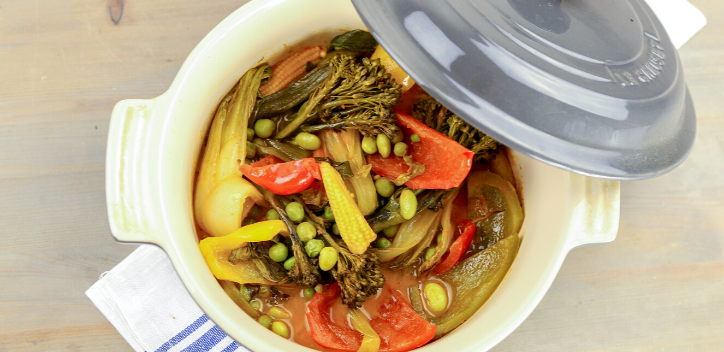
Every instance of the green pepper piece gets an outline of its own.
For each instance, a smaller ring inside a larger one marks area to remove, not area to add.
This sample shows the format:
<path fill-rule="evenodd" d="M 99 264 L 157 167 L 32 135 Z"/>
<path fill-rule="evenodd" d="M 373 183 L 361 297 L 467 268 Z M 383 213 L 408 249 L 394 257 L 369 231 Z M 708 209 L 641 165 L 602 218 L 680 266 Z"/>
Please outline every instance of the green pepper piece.
<path fill-rule="evenodd" d="M 515 188 L 500 176 L 489 171 L 476 171 L 470 173 L 467 180 L 468 188 L 468 218 L 476 224 L 476 233 L 472 244 L 473 248 L 481 250 L 489 247 L 502 239 L 519 232 L 523 219 L 523 212 Z"/>
<path fill-rule="evenodd" d="M 440 279 L 456 288 L 456 294 L 445 314 L 439 317 L 430 318 L 431 323 L 437 326 L 435 339 L 440 338 L 460 325 L 472 316 L 489 298 L 503 280 L 515 259 L 520 243 L 519 235 L 515 234 L 500 241 L 494 245 L 474 255 L 459 263 L 449 271 L 440 276 Z"/>

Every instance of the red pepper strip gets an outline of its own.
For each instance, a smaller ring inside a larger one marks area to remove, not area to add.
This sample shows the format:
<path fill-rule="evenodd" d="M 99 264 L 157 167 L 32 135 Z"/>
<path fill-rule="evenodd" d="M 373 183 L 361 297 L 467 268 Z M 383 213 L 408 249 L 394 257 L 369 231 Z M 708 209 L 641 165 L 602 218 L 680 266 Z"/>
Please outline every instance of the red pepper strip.
<path fill-rule="evenodd" d="M 340 295 L 341 289 L 335 281 L 325 292 L 315 294 L 307 307 L 306 316 L 309 326 L 309 333 L 312 339 L 318 344 L 323 347 L 336 350 L 354 352 L 361 346 L 363 335 L 355 330 L 345 325 L 335 323 L 331 320 L 330 313 L 330 306 L 335 299 Z"/>
<path fill-rule="evenodd" d="M 441 262 L 433 269 L 432 274 L 435 275 L 439 275 L 444 273 L 453 268 L 461 258 L 471 244 L 476 228 L 473 222 L 465 220 L 459 226 L 461 229 L 461 234 L 451 245 L 448 252 L 441 258 Z"/>
<path fill-rule="evenodd" d="M 379 335 L 381 342 L 379 352 L 397 352 L 408 351 L 421 346 L 430 341 L 435 335 L 437 328 L 418 314 L 399 291 L 394 290 L 391 299 L 381 306 L 379 310 L 380 316 L 371 320 L 370 324 L 375 332 Z"/>
<path fill-rule="evenodd" d="M 413 189 L 448 189 L 457 187 L 464 181 L 472 166 L 472 160 L 474 153 L 453 140 L 431 128 L 409 115 L 397 111 L 397 120 L 404 130 L 409 152 L 415 162 L 425 165 L 425 172 L 421 175 L 415 177 L 404 184 Z M 384 158 L 379 154 L 373 154 L 368 157 L 368 163 L 372 166 L 372 170 L 376 173 L 394 180 L 400 175 L 408 170 L 409 166 L 400 157 L 392 156 Z M 420 138 L 420 142 L 411 143 L 409 136 L 416 133 Z"/>
<path fill-rule="evenodd" d="M 393 291 L 392 297 L 379 308 L 380 316 L 371 320 L 370 324 L 381 340 L 379 352 L 396 352 L 407 351 L 423 345 L 434 337 L 437 328 L 419 315 L 398 291 Z M 315 294 L 307 307 L 306 315 L 309 326 L 309 334 L 316 343 L 323 347 L 336 350 L 353 352 L 358 350 L 362 344 L 363 335 L 345 325 L 334 323 L 330 317 L 330 305 L 339 295 L 341 291 L 337 283 L 333 283 L 326 292 Z"/>
<path fill-rule="evenodd" d="M 252 181 L 273 193 L 280 195 L 286 195 L 298 193 L 306 189 L 312 184 L 315 179 L 321 179 L 320 171 L 318 166 L 313 158 L 306 158 L 298 160 L 282 163 L 271 164 L 256 167 L 252 164 L 249 165 L 245 164 L 240 166 L 241 172 Z M 265 158 L 256 163 L 261 163 Z"/>

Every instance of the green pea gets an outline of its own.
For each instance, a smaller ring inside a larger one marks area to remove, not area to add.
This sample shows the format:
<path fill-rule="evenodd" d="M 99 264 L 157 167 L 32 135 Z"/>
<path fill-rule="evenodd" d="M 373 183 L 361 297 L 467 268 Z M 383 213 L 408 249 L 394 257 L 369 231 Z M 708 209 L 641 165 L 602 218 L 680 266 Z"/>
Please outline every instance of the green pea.
<path fill-rule="evenodd" d="M 412 134 L 410 137 L 411 141 L 416 143 L 421 141 L 420 137 L 416 134 Z"/>
<path fill-rule="evenodd" d="M 246 287 L 245 285 L 241 284 L 239 288 L 239 291 L 243 299 L 247 302 L 249 302 L 251 299 L 251 295 L 249 291 Z"/>
<path fill-rule="evenodd" d="M 425 296 L 427 300 L 428 306 L 433 312 L 440 312 L 444 311 L 447 307 L 448 303 L 448 299 L 446 291 L 442 286 L 436 283 L 427 283 L 424 287 Z"/>
<path fill-rule="evenodd" d="M 401 130 L 400 130 L 391 141 L 394 144 L 398 143 L 403 141 L 405 136 L 404 132 Z"/>
<path fill-rule="evenodd" d="M 378 248 L 389 248 L 392 244 L 390 240 L 384 237 L 379 237 L 376 241 L 375 245 L 377 249 Z"/>
<path fill-rule="evenodd" d="M 296 202 L 290 202 L 285 208 L 285 210 L 290 219 L 294 222 L 301 222 L 303 219 L 305 214 L 304 213 L 304 209 L 302 205 L 300 203 Z"/>
<path fill-rule="evenodd" d="M 282 262 L 286 260 L 288 255 L 288 248 L 282 243 L 278 243 L 274 245 L 269 249 L 269 257 L 276 262 Z"/>
<path fill-rule="evenodd" d="M 256 135 L 261 138 L 268 138 L 273 134 L 275 129 L 275 125 L 274 121 L 267 119 L 260 119 L 255 122 L 254 129 Z"/>
<path fill-rule="evenodd" d="M 254 129 L 252 128 L 247 128 L 247 141 L 252 141 L 255 135 Z"/>
<path fill-rule="evenodd" d="M 332 230 L 333 234 L 338 235 L 340 235 L 340 231 L 338 226 L 335 222 L 332 226 Z"/>
<path fill-rule="evenodd" d="M 414 216 L 417 209 L 417 199 L 415 194 L 409 189 L 406 189 L 401 192 L 400 199 L 400 212 L 402 216 L 405 220 L 409 220 Z"/>
<path fill-rule="evenodd" d="M 377 153 L 378 149 L 377 144 L 374 138 L 369 136 L 363 138 L 361 143 L 361 147 L 364 152 L 368 154 L 373 154 Z"/>
<path fill-rule="evenodd" d="M 323 291 L 323 285 L 321 284 L 317 284 L 314 288 L 315 292 L 320 293 L 324 292 Z"/>
<path fill-rule="evenodd" d="M 321 142 L 320 138 L 313 134 L 305 132 L 301 132 L 295 136 L 294 141 L 296 141 L 298 146 L 305 149 L 310 150 L 315 150 L 321 147 Z"/>
<path fill-rule="evenodd" d="M 381 177 L 375 181 L 375 186 L 378 194 L 383 197 L 389 197 L 393 194 L 395 190 L 395 186 L 393 182 L 389 179 L 385 177 Z"/>
<path fill-rule="evenodd" d="M 433 257 L 436 252 L 436 247 L 432 246 L 429 246 L 425 251 L 425 255 L 424 253 L 425 259 L 425 260 L 429 260 Z"/>
<path fill-rule="evenodd" d="M 256 145 L 248 141 L 247 140 L 246 157 L 247 158 L 254 158 L 256 154 Z"/>
<path fill-rule="evenodd" d="M 327 271 L 331 270 L 337 262 L 338 258 L 338 252 L 335 248 L 331 247 L 324 247 L 319 254 L 319 266 L 321 270 Z"/>
<path fill-rule="evenodd" d="M 330 221 L 334 221 L 335 220 L 333 212 L 330 206 L 325 206 L 323 215 L 321 216 L 325 219 Z"/>
<path fill-rule="evenodd" d="M 290 338 L 289 337 L 289 328 L 286 323 L 285 323 L 281 321 L 274 321 L 271 326 L 271 330 L 278 335 L 286 339 Z"/>
<path fill-rule="evenodd" d="M 387 135 L 380 133 L 382 134 L 378 134 L 376 140 L 377 148 L 380 154 L 383 158 L 388 158 L 392 150 L 391 149 L 391 142 Z"/>
<path fill-rule="evenodd" d="M 291 315 L 285 310 L 279 307 L 274 306 L 276 307 L 271 307 L 268 314 L 274 319 L 287 319 L 291 318 Z"/>
<path fill-rule="evenodd" d="M 405 142 L 399 142 L 394 145 L 394 148 L 393 153 L 397 156 L 402 157 L 406 155 L 407 154 L 408 146 Z"/>
<path fill-rule="evenodd" d="M 303 242 L 307 242 L 310 240 L 315 238 L 317 234 L 316 228 L 309 222 L 303 222 L 296 226 L 298 238 Z"/>
<path fill-rule="evenodd" d="M 325 245 L 323 241 L 318 239 L 313 239 L 309 241 L 308 241 L 305 246 L 305 251 L 310 258 L 314 258 L 318 256 L 319 255 L 321 250 L 325 247 Z"/>
<path fill-rule="evenodd" d="M 257 300 L 255 300 L 250 303 L 251 307 L 258 311 L 261 310 L 261 302 Z"/>
<path fill-rule="evenodd" d="M 270 296 L 271 296 L 271 287 L 267 285 L 260 285 L 257 294 L 257 296 L 261 298 L 266 298 Z"/>
<path fill-rule="evenodd" d="M 261 315 L 258 319 L 258 321 L 260 324 L 261 325 L 268 329 L 271 328 L 273 321 L 271 317 L 267 315 Z"/>
<path fill-rule="evenodd" d="M 315 289 L 311 287 L 305 287 L 303 290 L 303 294 L 307 299 L 311 299 L 313 298 L 315 293 L 316 293 Z"/>
<path fill-rule="evenodd" d="M 295 264 L 295 257 L 292 256 L 285 261 L 283 265 L 285 269 L 285 270 L 290 271 Z"/>
<path fill-rule="evenodd" d="M 401 224 L 397 224 L 386 228 L 383 231 L 383 233 L 386 237 L 391 238 L 395 236 L 399 229 L 400 225 Z"/>
<path fill-rule="evenodd" d="M 242 221 L 242 226 L 245 226 L 253 224 L 257 221 L 252 218 L 247 218 Z"/>
<path fill-rule="evenodd" d="M 281 218 L 278 212 L 274 209 L 270 209 L 267 213 L 266 215 L 266 219 L 269 220 L 280 220 Z"/>

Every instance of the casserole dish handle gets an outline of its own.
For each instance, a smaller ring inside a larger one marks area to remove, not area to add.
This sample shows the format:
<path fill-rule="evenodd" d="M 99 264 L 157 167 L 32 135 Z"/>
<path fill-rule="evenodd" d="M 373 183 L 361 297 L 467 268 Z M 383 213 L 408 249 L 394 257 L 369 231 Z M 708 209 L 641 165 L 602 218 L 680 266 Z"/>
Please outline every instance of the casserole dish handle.
<path fill-rule="evenodd" d="M 162 129 L 161 120 L 157 114 L 159 102 L 157 98 L 146 100 L 124 100 L 117 103 L 113 110 L 110 123 L 106 159 L 106 198 L 110 229 L 113 235 L 118 241 L 127 242 L 154 243 L 160 245 L 165 235 L 161 225 L 162 213 L 160 190 L 160 146 L 159 139 Z"/>
<path fill-rule="evenodd" d="M 593 178 L 571 173 L 571 189 L 576 190 L 572 195 L 573 199 L 573 205 L 572 218 L 569 239 L 566 245 L 568 250 L 584 245 L 601 244 L 612 242 L 616 237 L 618 229 L 620 210 L 620 185 L 619 181 L 608 180 Z"/>

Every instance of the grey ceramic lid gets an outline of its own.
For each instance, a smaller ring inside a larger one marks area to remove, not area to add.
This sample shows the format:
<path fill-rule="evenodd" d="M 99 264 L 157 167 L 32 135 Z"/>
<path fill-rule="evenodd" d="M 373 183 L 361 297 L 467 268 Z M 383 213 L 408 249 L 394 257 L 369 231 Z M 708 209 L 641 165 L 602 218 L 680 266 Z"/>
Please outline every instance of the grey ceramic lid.
<path fill-rule="evenodd" d="M 692 146 L 695 134 L 695 113 L 677 53 L 662 25 L 644 0 L 351 0 L 372 33 L 396 61 L 429 93 L 458 115 L 506 145 L 545 162 L 574 172 L 597 177 L 626 180 L 654 177 L 670 171 L 684 160 Z"/>

